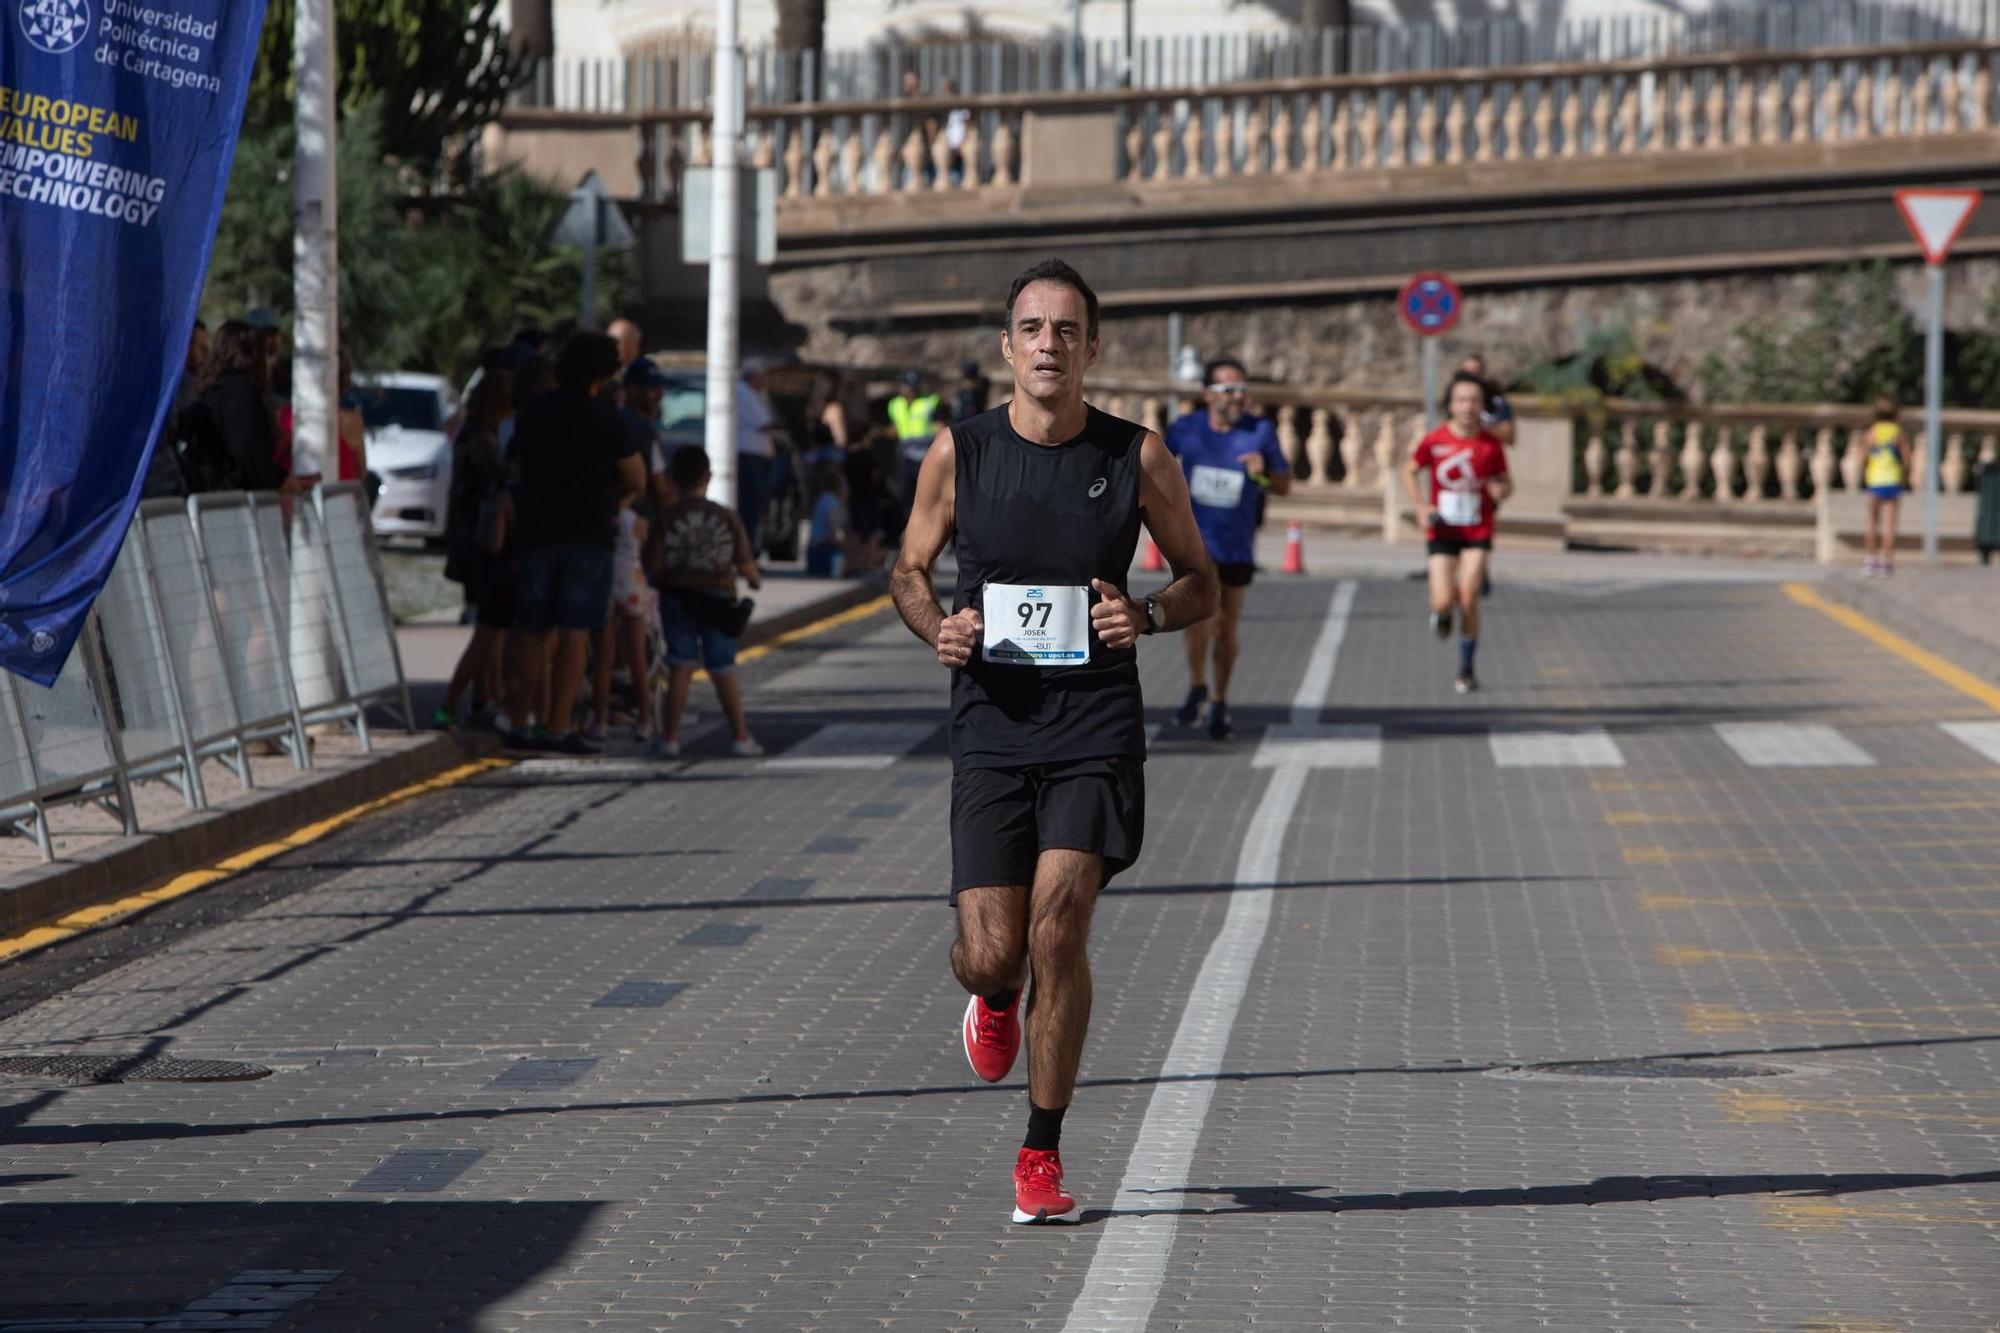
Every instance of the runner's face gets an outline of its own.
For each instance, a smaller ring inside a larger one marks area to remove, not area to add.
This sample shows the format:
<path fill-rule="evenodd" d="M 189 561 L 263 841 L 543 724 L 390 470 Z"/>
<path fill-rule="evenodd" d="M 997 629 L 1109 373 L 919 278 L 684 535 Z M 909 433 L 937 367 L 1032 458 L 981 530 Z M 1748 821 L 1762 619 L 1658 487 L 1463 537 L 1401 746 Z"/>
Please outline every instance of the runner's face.
<path fill-rule="evenodd" d="M 1012 326 L 1003 334 L 1002 352 L 1013 371 L 1017 392 L 1033 400 L 1050 406 L 1082 393 L 1084 371 L 1095 362 L 1097 346 L 1089 337 L 1087 307 L 1081 294 L 1064 283 L 1037 281 L 1022 290 L 1014 304 Z"/>
<path fill-rule="evenodd" d="M 1484 406 L 1484 396 L 1478 385 L 1461 382 L 1453 386 L 1449 400 L 1448 413 L 1454 430 L 1461 435 L 1472 435 L 1479 427 Z"/>
<path fill-rule="evenodd" d="M 1248 398 L 1241 388 L 1247 383 L 1244 373 L 1232 366 L 1224 366 L 1216 371 L 1205 391 L 1206 402 L 1213 417 L 1224 426 L 1233 424 L 1242 416 Z"/>

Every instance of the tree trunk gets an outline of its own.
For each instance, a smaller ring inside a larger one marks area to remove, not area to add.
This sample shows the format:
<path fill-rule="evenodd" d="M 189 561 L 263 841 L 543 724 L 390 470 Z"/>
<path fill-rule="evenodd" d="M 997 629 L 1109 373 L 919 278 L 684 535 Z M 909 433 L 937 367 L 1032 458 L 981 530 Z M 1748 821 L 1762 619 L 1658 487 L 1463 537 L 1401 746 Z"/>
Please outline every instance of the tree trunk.
<path fill-rule="evenodd" d="M 509 34 L 511 47 L 518 55 L 544 60 L 553 54 L 553 0 L 509 0 Z"/>
<path fill-rule="evenodd" d="M 805 69 L 802 62 L 800 69 L 800 96 L 814 100 L 818 98 L 823 78 L 822 63 L 826 7 L 826 0 L 777 0 L 776 47 L 791 59 L 797 59 L 802 52 L 813 52 L 812 73 L 812 88 L 805 87 Z"/>

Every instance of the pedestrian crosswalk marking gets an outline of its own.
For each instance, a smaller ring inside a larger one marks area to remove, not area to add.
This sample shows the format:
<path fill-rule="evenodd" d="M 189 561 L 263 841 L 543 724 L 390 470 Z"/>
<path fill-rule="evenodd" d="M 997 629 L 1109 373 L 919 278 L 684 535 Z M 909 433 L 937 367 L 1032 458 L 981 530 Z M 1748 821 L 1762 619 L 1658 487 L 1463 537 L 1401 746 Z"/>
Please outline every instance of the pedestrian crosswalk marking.
<path fill-rule="evenodd" d="M 1383 751 L 1382 728 L 1375 725 L 1332 725 L 1309 723 L 1305 724 L 1275 724 L 1266 731 L 1253 757 L 1252 767 L 1261 769 L 1290 767 L 1348 769 L 1372 769 L 1381 767 Z"/>
<path fill-rule="evenodd" d="M 762 768 L 784 770 L 862 770 L 886 768 L 919 745 L 938 729 L 933 722 L 888 721 L 834 723 L 822 727 L 783 753 L 765 760 Z"/>
<path fill-rule="evenodd" d="M 1996 764 L 2000 764 L 2000 721 L 1980 721 L 1976 722 L 1949 722 L 1940 724 L 1941 729 L 1962 743 Z"/>
<path fill-rule="evenodd" d="M 1609 734 L 1600 727 L 1579 730 L 1495 731 L 1489 734 L 1489 744 L 1496 765 L 1503 768 L 1547 767 L 1622 767 L 1625 761 L 1622 752 Z"/>
<path fill-rule="evenodd" d="M 1815 724 L 1761 723 L 1718 723 L 1713 729 L 1745 764 L 1755 767 L 1867 767 L 1876 764 L 1873 757 L 1830 725 Z"/>

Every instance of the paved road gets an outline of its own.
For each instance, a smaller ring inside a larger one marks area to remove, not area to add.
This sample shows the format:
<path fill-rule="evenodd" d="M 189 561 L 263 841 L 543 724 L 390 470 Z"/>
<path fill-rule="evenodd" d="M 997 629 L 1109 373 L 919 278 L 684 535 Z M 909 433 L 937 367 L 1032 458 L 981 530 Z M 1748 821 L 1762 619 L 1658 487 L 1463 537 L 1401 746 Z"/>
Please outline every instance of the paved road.
<path fill-rule="evenodd" d="M 1151 758 L 1149 852 L 1097 912 L 1098 1015 L 1064 1149 L 1085 1226 L 1011 1228 L 1008 1169 L 1024 1116 L 1022 1085 L 978 1085 L 954 1045 L 962 997 L 948 976 L 942 677 L 898 626 L 877 618 L 770 656 L 753 675 L 772 761 L 526 763 L 381 817 L 63 956 L 0 972 L 0 1055 L 144 1053 L 269 1065 L 258 1082 L 74 1084 L 0 1077 L 0 1329 L 885 1329 L 1950 1330 L 2000 1326 L 2000 984 L 2000 718 L 1768 583 L 1511 582 L 1493 605 L 1478 697 L 1451 696 L 1452 649 L 1429 638 L 1414 583 L 1268 580 L 1252 599 L 1233 744 L 1163 732 Z M 1145 651 L 1151 712 L 1162 721 L 1180 692 L 1177 644 Z"/>

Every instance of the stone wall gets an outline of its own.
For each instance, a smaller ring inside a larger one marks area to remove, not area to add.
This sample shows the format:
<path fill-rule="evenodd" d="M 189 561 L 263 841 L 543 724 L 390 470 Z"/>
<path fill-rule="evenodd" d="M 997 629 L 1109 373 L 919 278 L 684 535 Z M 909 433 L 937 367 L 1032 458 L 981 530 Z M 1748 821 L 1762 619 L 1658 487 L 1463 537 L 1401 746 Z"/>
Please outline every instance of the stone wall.
<path fill-rule="evenodd" d="M 1815 276 L 1812 270 L 1475 290 L 1469 294 L 1466 315 L 1442 346 L 1446 359 L 1480 349 L 1498 377 L 1508 380 L 1535 363 L 1576 353 L 1595 333 L 1623 325 L 1631 330 L 1645 359 L 1694 394 L 1697 367 L 1739 324 L 1804 310 Z M 1416 340 L 1401 325 L 1390 300 L 1374 296 L 1308 299 L 1189 311 L 1185 337 L 1205 356 L 1229 352 L 1248 361 L 1256 378 L 1356 390 L 1408 390 L 1418 377 Z M 774 274 L 770 293 L 781 311 L 809 334 L 798 354 L 812 360 L 933 367 L 945 374 L 969 358 L 999 370 L 997 310 L 1005 289 L 994 293 L 994 317 L 976 322 L 957 317 L 871 328 L 850 316 L 865 305 L 860 266 L 833 265 Z M 1167 322 L 1164 313 L 1109 311 L 1103 321 L 1101 366 L 1108 372 L 1156 377 L 1165 368 Z M 2000 258 L 1974 258 L 1951 266 L 1947 324 L 1958 330 L 1977 326 L 1983 305 L 2000 284 Z M 1898 275 L 1906 306 L 1920 318 L 1923 284 L 1920 266 L 1900 265 Z"/>

